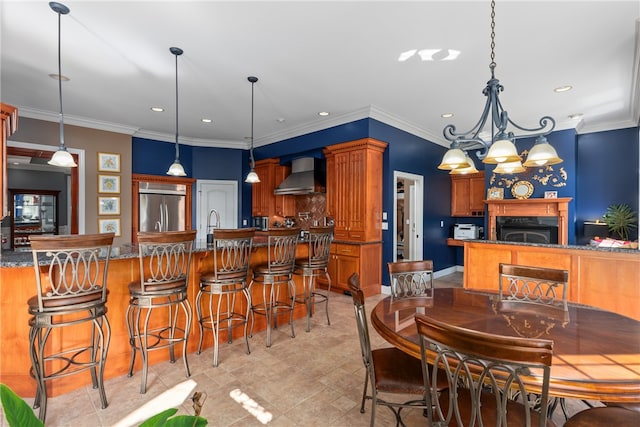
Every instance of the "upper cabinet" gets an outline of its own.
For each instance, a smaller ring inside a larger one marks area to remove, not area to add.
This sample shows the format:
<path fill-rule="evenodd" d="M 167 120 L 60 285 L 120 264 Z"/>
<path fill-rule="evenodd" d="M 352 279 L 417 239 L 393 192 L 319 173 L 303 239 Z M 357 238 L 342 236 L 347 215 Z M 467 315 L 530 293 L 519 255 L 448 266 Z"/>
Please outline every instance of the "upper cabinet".
<path fill-rule="evenodd" d="M 0 219 L 1 219 L 9 215 L 8 204 L 8 189 L 7 166 L 7 146 L 6 142 L 9 136 L 13 134 L 17 130 L 18 116 L 18 109 L 8 104 L 0 103 L 0 114 L 2 121 L 2 138 L 0 150 L 0 181 Z"/>
<path fill-rule="evenodd" d="M 295 215 L 295 200 L 294 196 L 288 195 L 274 195 L 274 191 L 278 184 L 284 180 L 290 173 L 290 167 L 281 165 L 278 158 L 260 160 L 255 162 L 255 171 L 260 179 L 260 182 L 252 185 L 252 215 L 269 217 L 274 216 L 291 216 Z"/>
<path fill-rule="evenodd" d="M 484 216 L 485 182 L 485 176 L 484 172 L 479 172 L 474 174 L 460 175 L 451 175 L 451 216 L 456 217 L 480 217 Z"/>
<path fill-rule="evenodd" d="M 382 237 L 381 225 L 382 221 L 382 188 L 383 154 L 388 144 L 371 138 L 366 138 L 358 140 L 330 146 L 324 150 L 327 162 L 327 215 L 334 219 L 334 236 L 336 240 L 363 242 L 380 241 Z"/>

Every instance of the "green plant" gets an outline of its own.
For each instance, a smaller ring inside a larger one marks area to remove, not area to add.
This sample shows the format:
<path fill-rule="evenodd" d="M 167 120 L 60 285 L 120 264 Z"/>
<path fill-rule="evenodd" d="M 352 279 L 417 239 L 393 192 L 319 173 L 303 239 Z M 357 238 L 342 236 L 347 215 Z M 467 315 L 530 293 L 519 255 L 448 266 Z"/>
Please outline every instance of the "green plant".
<path fill-rule="evenodd" d="M 603 218 L 608 227 L 609 231 L 618 235 L 621 239 L 625 241 L 629 239 L 629 231 L 633 228 L 637 228 L 637 216 L 627 204 L 611 204 L 607 209 L 603 216 Z"/>
<path fill-rule="evenodd" d="M 44 425 L 36 416 L 34 412 L 27 403 L 5 384 L 0 384 L 0 398 L 2 405 L 4 414 L 10 427 L 44 427 Z M 170 408 L 150 418 L 141 424 L 140 427 L 202 427 L 207 425 L 207 420 L 199 416 L 183 415 L 172 417 L 177 412 L 177 408 Z"/>
<path fill-rule="evenodd" d="M 43 427 L 44 425 L 36 416 L 31 407 L 10 388 L 4 384 L 0 384 L 0 398 L 2 405 L 4 414 L 10 427 Z"/>

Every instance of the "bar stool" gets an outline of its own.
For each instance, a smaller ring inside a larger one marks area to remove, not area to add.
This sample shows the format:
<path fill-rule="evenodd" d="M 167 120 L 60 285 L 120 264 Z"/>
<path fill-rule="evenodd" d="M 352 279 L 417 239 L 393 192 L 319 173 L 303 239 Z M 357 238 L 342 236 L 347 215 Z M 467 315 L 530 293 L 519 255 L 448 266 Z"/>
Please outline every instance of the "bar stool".
<path fill-rule="evenodd" d="M 253 227 L 243 229 L 214 229 L 212 245 L 213 253 L 213 272 L 208 272 L 200 276 L 199 292 L 196 298 L 196 310 L 200 334 L 197 354 L 201 353 L 205 328 L 213 332 L 214 348 L 213 366 L 218 367 L 219 351 L 219 337 L 220 329 L 227 331 L 227 342 L 232 344 L 232 333 L 234 328 L 244 324 L 244 337 L 248 354 L 250 354 L 247 332 L 248 319 L 251 300 L 247 286 L 249 266 L 253 239 L 256 231 Z M 241 307 L 236 306 L 236 299 L 237 295 L 243 295 L 246 301 L 244 313 L 240 312 Z M 207 300 L 205 306 L 207 312 L 203 313 L 202 300 L 204 296 Z M 214 311 L 214 301 L 216 306 Z"/>
<path fill-rule="evenodd" d="M 55 236 L 30 236 L 37 291 L 28 301 L 29 312 L 32 316 L 29 322 L 30 357 L 32 364 L 31 374 L 38 385 L 33 408 L 39 408 L 39 419 L 45 421 L 47 405 L 46 381 L 90 370 L 93 386 L 99 390 L 102 409 L 106 408 L 108 404 L 104 388 L 104 365 L 109 347 L 111 330 L 107 316 L 107 272 L 114 233 Z M 55 331 L 61 331 L 61 327 L 68 329 L 63 333 L 72 335 L 73 339 L 62 338 L 59 342 Z"/>
<path fill-rule="evenodd" d="M 190 376 L 187 355 L 187 342 L 192 319 L 192 311 L 187 296 L 192 249 L 196 231 L 154 232 L 138 232 L 140 280 L 129 284 L 130 300 L 126 313 L 127 327 L 132 354 L 128 376 L 132 376 L 137 351 L 141 352 L 142 370 L 141 394 L 146 393 L 146 387 L 148 368 L 148 352 L 165 348 L 169 349 L 171 363 L 175 363 L 175 345 L 182 342 L 183 346 L 182 352 L 186 376 Z M 181 308 L 184 314 L 184 327 L 178 327 L 178 319 Z M 167 315 L 158 314 L 151 323 L 152 312 L 166 312 L 160 308 L 167 308 Z"/>
<path fill-rule="evenodd" d="M 331 243 L 333 239 L 333 226 L 325 227 L 310 227 L 309 231 L 309 253 L 307 258 L 301 259 L 297 259 L 294 268 L 294 274 L 303 277 L 303 295 L 295 300 L 306 305 L 306 332 L 310 332 L 310 321 L 314 305 L 320 303 L 324 302 L 327 320 L 327 324 L 330 325 L 328 305 L 331 288 L 331 279 L 328 273 L 328 267 Z M 327 290 L 323 291 L 316 288 L 316 278 L 323 275 L 327 281 Z"/>
<path fill-rule="evenodd" d="M 293 322 L 293 313 L 296 296 L 296 286 L 293 280 L 293 272 L 300 228 L 282 228 L 269 230 L 268 237 L 267 263 L 257 265 L 253 270 L 252 280 L 249 287 L 249 291 L 253 298 L 255 294 L 253 290 L 254 286 L 262 286 L 262 301 L 251 305 L 251 318 L 252 322 L 250 336 L 252 336 L 255 323 L 255 314 L 264 315 L 266 319 L 266 329 L 267 333 L 266 346 L 271 347 L 271 328 L 277 329 L 277 317 L 282 312 L 289 313 L 289 323 L 291 327 L 291 338 L 295 337 Z"/>

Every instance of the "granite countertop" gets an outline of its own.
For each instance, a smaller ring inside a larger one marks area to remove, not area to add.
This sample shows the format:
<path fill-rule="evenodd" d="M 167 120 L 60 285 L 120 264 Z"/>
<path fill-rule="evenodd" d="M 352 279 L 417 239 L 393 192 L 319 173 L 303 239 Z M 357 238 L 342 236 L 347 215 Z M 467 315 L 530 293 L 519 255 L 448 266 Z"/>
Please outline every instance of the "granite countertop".
<path fill-rule="evenodd" d="M 599 247 L 588 245 L 568 245 L 548 244 L 517 242 L 493 240 L 468 239 L 463 241 L 478 243 L 495 244 L 520 246 L 558 248 L 564 249 L 579 250 L 603 252 L 607 252 L 626 253 L 640 255 L 640 250 L 628 248 Z"/>
<path fill-rule="evenodd" d="M 31 250 L 25 251 L 0 251 L 0 267 L 12 267 L 33 266 L 33 256 Z M 111 252 L 110 260 L 119 259 L 124 259 L 137 258 L 139 254 L 137 245 L 133 244 L 126 244 L 118 246 L 113 246 Z M 252 246 L 255 248 L 266 247 L 267 243 L 268 234 L 263 232 L 255 234 Z M 210 251 L 213 247 L 207 244 L 206 239 L 196 239 L 193 253 Z M 308 239 L 299 238 L 299 243 L 303 243 L 308 241 Z"/>
<path fill-rule="evenodd" d="M 31 250 L 27 251 L 4 251 L 0 252 L 0 267 L 20 267 L 33 265 L 33 256 Z M 124 259 L 137 258 L 139 254 L 137 245 L 133 244 L 124 244 L 126 245 L 113 246 L 111 252 L 111 260 L 116 259 Z M 193 250 L 194 253 L 199 252 L 211 251 L 212 247 L 207 245 L 206 240 L 198 239 L 195 243 Z M 260 236 L 255 236 L 253 244 L 253 248 L 263 247 L 267 247 L 267 242 L 266 237 Z"/>

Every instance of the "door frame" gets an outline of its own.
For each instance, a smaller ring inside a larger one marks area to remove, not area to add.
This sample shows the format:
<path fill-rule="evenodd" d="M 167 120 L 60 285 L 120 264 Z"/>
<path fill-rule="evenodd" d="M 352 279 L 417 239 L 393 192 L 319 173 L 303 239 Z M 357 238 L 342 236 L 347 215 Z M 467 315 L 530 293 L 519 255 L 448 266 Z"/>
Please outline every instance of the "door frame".
<path fill-rule="evenodd" d="M 393 261 L 397 262 L 397 230 L 399 223 L 403 219 L 399 219 L 397 214 L 398 200 L 397 185 L 400 180 L 405 180 L 412 181 L 415 188 L 415 199 L 411 205 L 415 209 L 409 209 L 410 222 L 415 225 L 415 229 L 411 234 L 414 236 L 415 254 L 414 258 L 418 260 L 423 259 L 423 236 L 424 176 L 395 170 L 393 172 L 393 186 L 394 196 L 393 209 L 392 213 L 394 218 L 393 223 Z M 405 187 L 405 192 L 408 190 Z"/>
<path fill-rule="evenodd" d="M 70 192 L 67 209 L 70 214 L 69 234 L 85 234 L 85 150 L 68 147 L 66 148 L 72 155 L 78 166 L 75 168 L 71 168 L 70 181 Z M 56 147 L 50 145 L 46 145 L 9 140 L 7 143 L 7 154 L 20 155 L 34 157 L 49 157 L 54 154 Z"/>

